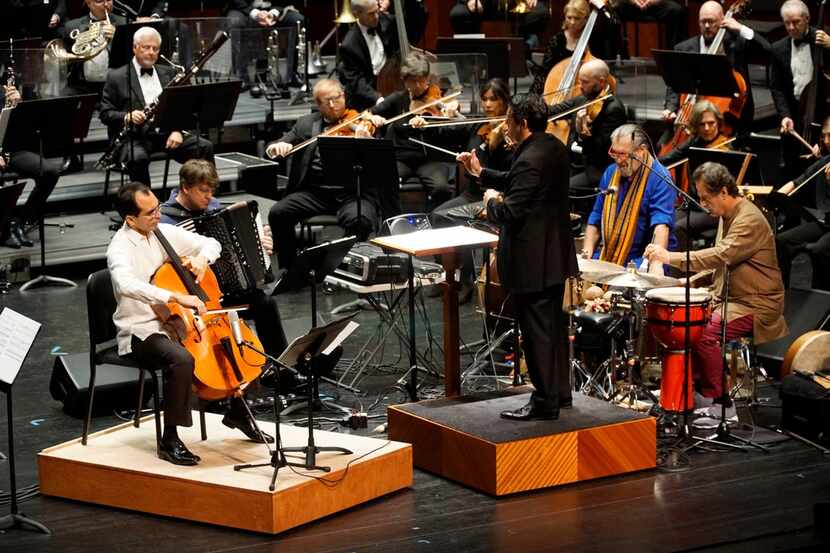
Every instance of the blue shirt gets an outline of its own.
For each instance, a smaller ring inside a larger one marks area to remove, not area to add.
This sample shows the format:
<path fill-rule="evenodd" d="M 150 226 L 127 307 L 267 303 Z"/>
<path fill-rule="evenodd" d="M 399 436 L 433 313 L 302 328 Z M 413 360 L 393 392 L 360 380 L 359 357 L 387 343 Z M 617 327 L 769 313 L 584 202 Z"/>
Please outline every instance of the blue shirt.
<path fill-rule="evenodd" d="M 646 189 L 643 195 L 635 234 L 629 256 L 624 265 L 631 261 L 638 267 L 642 260 L 642 256 L 646 246 L 651 242 L 654 227 L 661 224 L 667 225 L 670 230 L 668 248 L 671 252 L 676 248 L 677 242 L 674 234 L 676 191 L 660 179 L 658 174 L 669 180 L 671 176 L 665 167 L 655 160 L 647 178 Z M 588 224 L 601 228 L 603 206 L 606 196 L 600 193 L 596 199 L 593 209 L 588 219 Z M 612 163 L 604 172 L 600 180 L 599 187 L 601 191 L 606 191 L 617 166 Z M 625 195 L 629 189 L 630 179 L 621 177 L 616 209 L 619 214 Z M 598 258 L 600 248 L 595 249 L 594 258 Z"/>

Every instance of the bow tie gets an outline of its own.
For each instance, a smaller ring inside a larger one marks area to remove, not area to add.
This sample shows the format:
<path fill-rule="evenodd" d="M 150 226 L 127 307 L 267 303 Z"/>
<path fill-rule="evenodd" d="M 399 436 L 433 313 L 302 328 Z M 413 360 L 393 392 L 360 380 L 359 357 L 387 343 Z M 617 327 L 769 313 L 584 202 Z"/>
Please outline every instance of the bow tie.
<path fill-rule="evenodd" d="M 375 36 L 377 33 L 377 29 L 376 27 L 372 27 L 366 29 L 367 34 L 371 36 Z"/>
<path fill-rule="evenodd" d="M 140 76 L 148 75 L 148 76 L 152 77 L 153 75 L 154 68 L 147 68 L 141 67 L 140 70 Z"/>
<path fill-rule="evenodd" d="M 796 39 L 793 39 L 793 43 L 795 47 L 799 47 L 805 44 L 809 44 L 810 43 L 809 36 L 810 35 L 806 34 L 801 37 Z"/>

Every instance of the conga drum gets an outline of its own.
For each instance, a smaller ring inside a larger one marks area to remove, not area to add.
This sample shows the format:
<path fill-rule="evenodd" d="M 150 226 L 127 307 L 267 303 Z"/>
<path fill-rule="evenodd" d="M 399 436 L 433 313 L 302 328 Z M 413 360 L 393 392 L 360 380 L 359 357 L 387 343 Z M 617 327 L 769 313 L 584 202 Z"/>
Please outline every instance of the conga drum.
<path fill-rule="evenodd" d="M 684 287 L 653 288 L 646 293 L 646 319 L 648 327 L 657 341 L 665 350 L 663 354 L 660 403 L 664 410 L 674 412 L 691 411 L 694 407 L 692 368 L 691 360 L 687 363 L 684 349 L 687 333 L 690 346 L 700 340 L 711 315 L 711 295 L 706 289 L 691 288 L 687 324 L 686 291 Z M 684 405 L 684 383 L 686 384 Z"/>

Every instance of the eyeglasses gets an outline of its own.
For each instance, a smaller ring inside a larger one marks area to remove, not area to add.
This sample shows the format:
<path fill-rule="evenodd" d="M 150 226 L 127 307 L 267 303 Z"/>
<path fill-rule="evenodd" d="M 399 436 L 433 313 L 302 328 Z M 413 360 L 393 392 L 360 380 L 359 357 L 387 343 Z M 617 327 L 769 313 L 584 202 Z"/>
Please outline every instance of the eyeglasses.
<path fill-rule="evenodd" d="M 610 147 L 607 153 L 612 159 L 617 160 L 622 159 L 626 159 L 634 152 L 628 151 L 617 150 L 612 147 Z"/>
<path fill-rule="evenodd" d="M 137 216 L 149 217 L 153 217 L 159 214 L 161 210 L 161 204 L 157 204 L 155 208 L 154 208 L 148 212 L 141 213 Z"/>
<path fill-rule="evenodd" d="M 321 98 L 320 100 L 322 104 L 332 105 L 340 101 L 344 98 L 344 95 L 341 91 L 341 93 L 335 96 L 331 96 L 327 98 Z"/>

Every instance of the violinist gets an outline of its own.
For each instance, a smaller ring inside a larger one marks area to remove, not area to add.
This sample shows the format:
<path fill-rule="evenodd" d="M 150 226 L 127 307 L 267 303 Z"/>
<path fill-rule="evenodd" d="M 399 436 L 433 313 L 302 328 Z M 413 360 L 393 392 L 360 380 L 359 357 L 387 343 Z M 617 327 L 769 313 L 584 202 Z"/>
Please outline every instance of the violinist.
<path fill-rule="evenodd" d="M 116 198 L 116 208 L 125 221 L 111 241 L 107 250 L 107 260 L 117 304 L 113 320 L 117 330 L 118 355 L 131 355 L 144 366 L 164 369 L 164 430 L 158 449 L 158 457 L 177 465 L 196 465 L 201 459 L 189 451 L 178 435 L 177 426 L 192 426 L 190 399 L 195 362 L 191 353 L 166 333 L 152 306 L 156 304 L 176 303 L 202 314 L 206 311 L 204 303 L 196 296 L 174 293 L 151 284 L 151 278 L 169 258 L 154 232 L 158 227 L 182 259 L 184 264 L 200 281 L 208 265 L 219 258 L 221 247 L 217 241 L 174 226 L 160 223 L 160 202 L 144 183 L 132 182 L 121 187 Z M 262 441 L 249 418 L 241 418 L 244 409 L 241 398 L 235 397 L 222 423 L 232 428 L 238 428 L 252 441 Z M 270 436 L 264 435 L 264 440 L 273 441 Z"/>
<path fill-rule="evenodd" d="M 827 226 L 815 221 L 801 221 L 799 225 L 776 234 L 776 244 L 779 262 L 785 287 L 789 287 L 791 270 L 793 259 L 800 253 L 804 252 L 810 256 L 813 265 L 812 288 L 830 290 L 830 230 Z M 815 208 L 825 219 L 830 211 L 830 160 L 830 116 L 824 120 L 821 132 L 821 138 L 824 155 L 793 181 L 788 182 L 777 191 L 783 194 L 792 194 L 799 203 L 808 207 Z M 805 182 L 809 177 L 815 175 L 810 182 Z M 803 183 L 804 187 L 792 192 Z"/>
<path fill-rule="evenodd" d="M 506 125 L 502 122 L 491 122 L 476 125 L 452 127 L 446 129 L 457 129 L 457 142 L 464 141 L 464 151 L 475 151 L 482 167 L 505 172 L 510 169 L 514 149 L 506 134 Z M 443 203 L 432 212 L 431 220 L 434 227 L 445 227 L 463 224 L 477 217 L 482 208 L 483 191 L 478 177 L 470 175 L 467 186 L 459 195 Z M 482 109 L 488 118 L 504 117 L 511 102 L 509 87 L 503 79 L 491 79 L 482 87 L 480 97 Z M 460 303 L 466 303 L 471 297 L 473 291 L 474 269 L 472 250 L 462 255 Z"/>
<path fill-rule="evenodd" d="M 398 171 L 402 182 L 413 181 L 421 185 L 427 192 L 427 212 L 431 210 L 449 199 L 452 195 L 449 182 L 449 176 L 454 167 L 446 161 L 444 156 L 438 157 L 424 147 L 408 140 L 411 135 L 422 133 L 418 129 L 426 122 L 420 113 L 411 117 L 402 119 L 388 126 L 386 137 L 392 139 L 395 149 Z M 387 119 L 412 111 L 442 96 L 440 88 L 432 82 L 429 62 L 422 53 L 414 51 L 406 57 L 401 67 L 401 74 L 406 89 L 390 94 L 370 111 Z M 429 109 L 424 115 L 443 116 L 449 118 L 459 117 L 457 102 L 450 102 Z"/>
<path fill-rule="evenodd" d="M 803 135 L 812 121 L 803 121 L 804 115 L 811 108 L 804 103 L 810 97 L 809 90 L 816 73 L 815 60 L 819 58 L 820 50 L 830 48 L 830 36 L 822 30 L 810 26 L 810 15 L 808 6 L 800 0 L 786 0 L 779 10 L 788 36 L 771 44 L 772 60 L 770 75 L 770 89 L 776 110 L 780 119 L 780 127 L 786 167 L 790 170 L 791 176 L 797 174 L 799 166 L 798 160 L 799 146 L 788 133 L 793 130 Z M 815 119 L 820 120 L 829 113 L 821 113 L 818 107 L 825 103 L 825 98 L 817 94 L 813 96 Z"/>
<path fill-rule="evenodd" d="M 374 228 L 382 202 L 386 201 L 382 191 L 368 185 L 362 192 L 360 218 L 358 218 L 357 199 L 353 192 L 342 187 L 331 188 L 324 180 L 322 163 L 318 147 L 315 143 L 300 151 L 292 157 L 288 185 L 285 196 L 272 206 L 268 218 L 277 243 L 277 254 L 280 268 L 285 269 L 291 265 L 296 255 L 296 241 L 294 228 L 296 224 L 309 217 L 321 214 L 336 214 L 339 224 L 349 236 L 353 234 L 365 241 Z M 313 87 L 313 96 L 319 111 L 299 118 L 291 130 L 267 147 L 266 152 L 271 157 L 286 157 L 295 145 L 324 132 L 328 128 L 357 117 L 359 112 L 347 108 L 343 89 L 338 82 L 330 79 L 321 79 Z M 347 131 L 356 137 L 371 137 L 381 119 L 367 115 L 368 119 L 356 121 Z M 389 194 L 397 194 L 397 188 Z"/>
<path fill-rule="evenodd" d="M 546 78 L 555 65 L 561 61 L 571 57 L 588 20 L 591 8 L 587 0 L 569 0 L 563 8 L 564 18 L 561 31 L 552 36 L 546 46 L 542 67 L 536 67 L 536 76 L 529 92 L 542 95 Z M 600 59 L 608 59 L 604 42 L 602 38 L 602 33 L 594 32 L 589 40 L 590 50 L 593 56 Z M 601 8 L 603 4 L 600 0 L 592 0 Z"/>
<path fill-rule="evenodd" d="M 581 148 L 585 168 L 583 172 L 572 176 L 570 182 L 570 194 L 575 197 L 589 196 L 594 193 L 604 171 L 612 161 L 608 154 L 612 131 L 626 122 L 626 108 L 618 97 L 612 94 L 604 100 L 578 112 L 573 116 L 572 135 Z M 594 59 L 583 63 L 578 74 L 578 84 L 582 94 L 550 107 L 550 116 L 563 112 L 610 93 L 608 82 L 610 74 L 608 66 L 601 60 Z M 587 202 L 576 200 L 574 203 L 576 211 L 584 215 L 590 210 L 591 201 Z"/>
<path fill-rule="evenodd" d="M 690 147 L 728 149 L 729 145 L 721 146 L 729 140 L 722 132 L 724 119 L 717 107 L 707 100 L 701 100 L 696 103 L 692 111 L 689 124 L 691 138 L 658 159 L 663 166 L 668 166 L 686 160 L 676 171 L 684 173 L 688 179 L 689 166 L 688 161 Z M 704 231 L 713 229 L 717 227 L 717 220 L 693 206 L 689 219 L 689 226 L 687 230 L 685 211 L 679 209 L 676 214 L 676 231 L 679 248 L 685 249 L 687 240 L 698 238 Z M 689 194 L 694 197 L 696 193 L 695 187 L 689 187 Z"/>
<path fill-rule="evenodd" d="M 722 6 L 717 1 L 709 0 L 701 6 L 698 19 L 700 34 L 678 44 L 673 49 L 677 51 L 696 53 L 707 53 L 720 29 L 727 30 L 717 54 L 725 54 L 733 68 L 743 76 L 747 89 L 747 98 L 738 120 L 729 121 L 733 114 L 723 113 L 733 129 L 747 129 L 753 120 L 754 108 L 748 68 L 748 58 L 754 55 L 766 57 L 771 46 L 760 34 L 730 17 L 725 17 Z M 665 107 L 662 116 L 665 121 L 671 122 L 675 120 L 679 106 L 679 95 L 668 86 L 666 92 Z"/>

